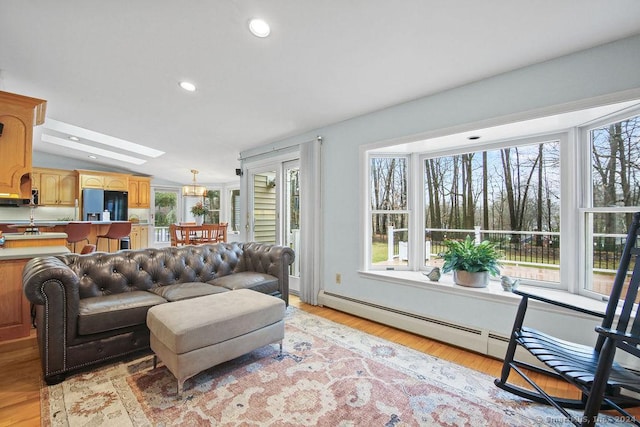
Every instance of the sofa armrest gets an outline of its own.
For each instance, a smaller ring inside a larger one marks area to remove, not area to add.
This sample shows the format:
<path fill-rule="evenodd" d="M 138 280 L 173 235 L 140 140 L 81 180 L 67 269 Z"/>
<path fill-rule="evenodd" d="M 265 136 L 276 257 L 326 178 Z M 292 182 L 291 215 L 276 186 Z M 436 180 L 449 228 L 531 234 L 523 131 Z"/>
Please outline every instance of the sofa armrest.
<path fill-rule="evenodd" d="M 59 283 L 65 290 L 65 294 L 70 294 L 75 300 L 79 299 L 79 278 L 63 261 L 56 257 L 38 257 L 28 261 L 23 271 L 23 290 L 26 297 L 31 303 L 38 305 L 43 305 L 47 303 L 48 299 L 48 293 L 52 287 L 45 285 L 51 281 Z"/>
<path fill-rule="evenodd" d="M 289 267 L 293 262 L 295 258 L 295 253 L 290 247 L 261 243 L 251 242 L 243 244 L 243 252 L 242 259 L 235 271 L 251 271 L 269 274 L 278 278 L 280 292 L 283 299 L 288 306 L 289 286 Z"/>
<path fill-rule="evenodd" d="M 23 271 L 23 290 L 25 295 L 30 302 L 36 305 L 36 325 L 44 376 L 46 381 L 50 382 L 52 377 L 67 370 L 67 348 L 76 336 L 78 314 L 79 310 L 79 277 L 60 259 L 56 257 L 41 257 L 29 260 Z"/>

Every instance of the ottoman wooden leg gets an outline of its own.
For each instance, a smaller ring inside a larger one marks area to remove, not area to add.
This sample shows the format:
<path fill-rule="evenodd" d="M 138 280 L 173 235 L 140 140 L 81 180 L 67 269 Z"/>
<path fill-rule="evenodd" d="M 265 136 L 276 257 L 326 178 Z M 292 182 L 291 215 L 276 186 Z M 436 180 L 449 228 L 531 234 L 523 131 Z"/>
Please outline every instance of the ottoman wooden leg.
<path fill-rule="evenodd" d="M 178 380 L 177 383 L 177 400 L 181 400 L 182 398 L 182 394 L 183 390 L 184 380 Z"/>
<path fill-rule="evenodd" d="M 157 355 L 154 354 L 153 359 L 153 369 L 156 369 L 157 365 L 158 358 Z"/>

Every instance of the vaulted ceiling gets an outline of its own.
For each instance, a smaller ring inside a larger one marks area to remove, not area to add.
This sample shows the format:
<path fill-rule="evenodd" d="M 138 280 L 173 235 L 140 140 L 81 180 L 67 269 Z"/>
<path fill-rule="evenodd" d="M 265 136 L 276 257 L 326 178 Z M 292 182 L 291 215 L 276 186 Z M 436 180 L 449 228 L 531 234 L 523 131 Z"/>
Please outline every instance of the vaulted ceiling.
<path fill-rule="evenodd" d="M 200 169 L 199 183 L 233 182 L 240 151 L 474 81 L 640 33 L 640 2 L 636 0 L 458 0 L 454 1 L 434 0 L 195 0 L 182 2 L 164 0 L 108 1 L 85 0 L 1 0 L 0 5 L 0 89 L 48 100 L 47 121 L 35 135 L 34 150 L 157 176 L 173 182 L 190 182 L 192 169 Z M 258 16 L 271 25 L 270 37 L 257 38 L 248 31 L 248 20 Z M 184 80 L 194 83 L 198 90 L 188 93 L 177 85 Z M 165 152 L 157 156 L 154 151 L 132 152 L 137 145 Z M 70 136 L 78 136 L 82 151 L 71 147 Z M 128 157 L 108 158 L 105 149 Z M 129 156 L 141 159 L 141 164 L 130 163 Z"/>

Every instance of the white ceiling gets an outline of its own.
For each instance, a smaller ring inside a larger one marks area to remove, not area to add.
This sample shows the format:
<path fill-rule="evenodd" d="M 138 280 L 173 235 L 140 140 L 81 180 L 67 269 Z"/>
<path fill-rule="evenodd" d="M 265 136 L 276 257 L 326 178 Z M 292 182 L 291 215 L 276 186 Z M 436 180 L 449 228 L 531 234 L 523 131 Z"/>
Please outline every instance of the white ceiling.
<path fill-rule="evenodd" d="M 97 164 L 115 166 L 177 182 L 191 182 L 191 168 L 199 169 L 198 183 L 213 183 L 234 181 L 238 152 L 336 122 L 535 63 L 640 33 L 640 0 L 453 0 L 192 0 L 185 2 L 162 0 L 64 0 L 0 0 L 0 89 L 48 100 L 47 118 L 58 125 L 57 130 L 41 129 L 49 141 L 65 140 L 68 136 L 58 124 L 80 127 L 85 136 L 80 143 L 106 149 L 97 133 L 166 152 L 158 157 L 139 156 L 147 161 L 139 166 L 98 156 Z M 42 141 L 39 134 L 33 149 L 88 161 L 87 153 Z M 258 16 L 271 23 L 271 37 L 258 39 L 247 31 L 247 21 Z M 185 93 L 177 83 L 185 78 L 198 86 L 196 93 Z"/>

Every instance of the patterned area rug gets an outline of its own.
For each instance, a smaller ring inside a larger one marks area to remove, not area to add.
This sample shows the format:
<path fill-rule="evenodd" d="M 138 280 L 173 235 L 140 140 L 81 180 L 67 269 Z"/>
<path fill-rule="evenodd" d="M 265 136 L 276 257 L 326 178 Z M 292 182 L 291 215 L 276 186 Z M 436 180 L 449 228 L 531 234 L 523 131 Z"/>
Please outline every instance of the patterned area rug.
<path fill-rule="evenodd" d="M 162 364 L 152 370 L 152 355 L 139 357 L 72 376 L 59 385 L 42 386 L 42 425 L 63 426 L 164 426 L 173 425 L 196 426 L 311 426 L 488 426 L 569 425 L 555 410 L 520 399 L 495 387 L 491 377 L 329 321 L 289 306 L 287 311 L 284 353 L 280 356 L 277 345 L 264 347 L 249 354 L 205 371 L 186 382 L 182 400 L 176 400 L 176 380 Z"/>

